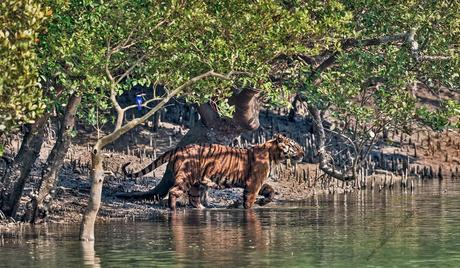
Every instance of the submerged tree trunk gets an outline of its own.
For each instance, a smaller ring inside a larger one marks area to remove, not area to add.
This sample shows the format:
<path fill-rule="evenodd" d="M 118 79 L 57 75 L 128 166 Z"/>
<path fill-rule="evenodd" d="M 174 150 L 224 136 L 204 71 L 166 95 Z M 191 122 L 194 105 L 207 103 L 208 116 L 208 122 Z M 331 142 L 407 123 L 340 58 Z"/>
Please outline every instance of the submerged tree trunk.
<path fill-rule="evenodd" d="M 260 108 L 257 98 L 259 91 L 254 89 L 247 88 L 238 92 L 234 92 L 233 96 L 229 98 L 229 104 L 235 106 L 235 112 L 232 118 L 221 117 L 213 106 L 208 103 L 199 106 L 198 111 L 201 117 L 201 121 L 197 124 L 182 138 L 176 147 L 182 147 L 194 143 L 211 143 L 229 145 L 231 142 L 245 131 L 249 131 L 256 130 L 259 126 L 259 112 Z M 135 199 L 160 199 L 165 197 L 174 183 L 173 174 L 169 162 L 162 179 L 154 189 L 146 192 L 118 193 L 116 197 Z"/>
<path fill-rule="evenodd" d="M 46 123 L 50 115 L 47 114 L 38 119 L 35 123 L 26 126 L 26 131 L 19 151 L 7 173 L 5 176 L 5 184 L 1 194 L 1 209 L 5 215 L 13 218 L 15 217 L 26 181 L 37 158 L 38 158 L 43 141 L 44 131 Z"/>
<path fill-rule="evenodd" d="M 75 124 L 75 117 L 79 103 L 81 102 L 81 97 L 74 93 L 69 99 L 65 112 L 61 120 L 60 127 L 57 134 L 56 142 L 47 160 L 37 194 L 32 199 L 30 208 L 25 217 L 25 221 L 35 223 L 46 216 L 47 209 L 45 207 L 45 201 L 48 196 L 52 196 L 51 192 L 56 186 L 59 173 L 71 142 L 71 133 Z"/>
<path fill-rule="evenodd" d="M 92 154 L 92 167 L 90 172 L 91 184 L 90 198 L 88 202 L 88 205 L 83 217 L 82 223 L 80 229 L 80 239 L 84 241 L 93 241 L 95 237 L 94 234 L 94 227 L 95 221 L 99 208 L 102 196 L 102 189 L 104 177 L 103 160 L 101 153 L 101 148 L 94 148 Z M 95 147 L 100 147 L 96 145 Z"/>

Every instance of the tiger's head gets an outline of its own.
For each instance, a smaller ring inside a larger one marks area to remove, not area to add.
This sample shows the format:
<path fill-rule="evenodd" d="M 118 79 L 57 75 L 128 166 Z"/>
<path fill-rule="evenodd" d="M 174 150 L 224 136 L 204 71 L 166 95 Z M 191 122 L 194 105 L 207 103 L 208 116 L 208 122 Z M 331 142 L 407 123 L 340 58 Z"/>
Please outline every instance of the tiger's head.
<path fill-rule="evenodd" d="M 298 143 L 291 139 L 281 134 L 275 134 L 273 141 L 273 144 L 276 146 L 277 156 L 275 160 L 281 161 L 283 160 L 290 159 L 295 161 L 299 161 L 303 159 L 304 155 L 304 151 L 300 145 Z"/>

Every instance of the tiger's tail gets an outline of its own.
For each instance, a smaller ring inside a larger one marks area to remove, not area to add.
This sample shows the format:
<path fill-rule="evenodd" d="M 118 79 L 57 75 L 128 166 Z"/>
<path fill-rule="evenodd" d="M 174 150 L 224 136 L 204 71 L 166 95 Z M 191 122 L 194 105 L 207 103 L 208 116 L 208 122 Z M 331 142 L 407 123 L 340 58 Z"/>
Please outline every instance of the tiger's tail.
<path fill-rule="evenodd" d="M 125 176 L 129 178 L 136 178 L 141 177 L 151 172 L 163 164 L 169 162 L 171 159 L 175 154 L 176 150 L 171 150 L 166 152 L 162 155 L 156 159 L 150 164 L 146 167 L 139 171 L 138 172 L 130 173 L 127 169 L 131 162 L 128 162 L 122 166 L 122 170 Z"/>

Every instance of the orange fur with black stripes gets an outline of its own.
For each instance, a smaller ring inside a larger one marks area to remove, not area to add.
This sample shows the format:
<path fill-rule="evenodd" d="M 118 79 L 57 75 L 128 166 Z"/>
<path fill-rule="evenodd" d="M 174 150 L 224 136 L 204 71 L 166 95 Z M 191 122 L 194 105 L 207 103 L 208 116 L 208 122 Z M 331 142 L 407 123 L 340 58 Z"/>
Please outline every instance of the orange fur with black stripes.
<path fill-rule="evenodd" d="M 264 183 L 268 177 L 270 169 L 270 165 L 287 159 L 300 160 L 305 155 L 301 147 L 295 141 L 277 133 L 274 138 L 262 144 L 256 145 L 248 149 L 244 149 L 214 144 L 208 145 L 190 145 L 166 152 L 142 170 L 134 173 L 129 173 L 126 168 L 130 163 L 123 165 L 123 171 L 127 177 L 140 177 L 152 171 L 164 163 L 171 162 L 174 176 L 174 184 L 169 191 L 169 207 L 174 211 L 176 206 L 176 198 L 188 191 L 197 193 L 200 185 L 213 188 L 222 188 L 239 187 L 244 188 L 244 208 L 252 208 L 258 194 L 265 195 L 265 204 L 273 198 L 274 192 L 272 187 Z M 192 194 L 190 198 L 192 205 L 199 206 L 198 194 Z"/>

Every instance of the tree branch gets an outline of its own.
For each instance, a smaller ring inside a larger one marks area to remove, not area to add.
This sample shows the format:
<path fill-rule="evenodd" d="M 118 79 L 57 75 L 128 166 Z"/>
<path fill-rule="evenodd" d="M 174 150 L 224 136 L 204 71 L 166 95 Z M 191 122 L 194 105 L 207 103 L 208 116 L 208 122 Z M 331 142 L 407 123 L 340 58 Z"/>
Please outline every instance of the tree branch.
<path fill-rule="evenodd" d="M 119 83 L 133 71 L 135 67 L 141 63 L 149 54 L 147 53 L 139 57 L 122 75 L 120 75 L 116 81 L 117 85 Z"/>
<path fill-rule="evenodd" d="M 109 66 L 110 61 L 112 54 L 112 52 L 110 48 L 110 40 L 107 40 L 107 48 L 106 46 L 107 52 L 105 66 L 105 71 L 109 79 L 112 83 L 114 83 L 114 79 L 110 71 Z"/>
<path fill-rule="evenodd" d="M 416 33 L 416 29 L 412 28 L 409 32 L 406 33 L 406 41 L 410 46 L 412 56 L 417 62 L 426 61 L 450 60 L 453 57 L 441 55 L 422 55 L 419 50 L 419 46 L 418 43 L 415 38 Z"/>
<path fill-rule="evenodd" d="M 118 43 L 117 45 L 112 48 L 111 49 L 111 53 L 113 54 L 118 52 L 124 49 L 126 49 L 135 45 L 142 39 L 146 36 L 145 34 L 141 34 L 135 39 L 131 42 L 130 42 L 135 31 L 140 29 L 138 28 L 139 22 L 130 32 L 126 38 Z M 161 26 L 167 22 L 166 18 L 163 20 L 159 21 L 155 26 L 149 29 L 148 33 L 150 33 Z M 149 19 L 148 17 L 147 20 Z"/>
<path fill-rule="evenodd" d="M 413 28 L 408 31 L 391 35 L 388 35 L 380 37 L 365 39 L 347 39 L 343 41 L 341 47 L 344 50 L 360 47 L 377 46 L 397 42 L 409 44 L 412 56 L 417 62 L 426 61 L 449 60 L 453 57 L 442 55 L 422 55 L 419 50 L 419 45 L 415 38 L 416 33 L 416 29 Z M 310 74 L 308 78 L 313 79 L 318 74 L 333 65 L 340 51 L 329 52 L 325 51 L 322 55 L 330 55 L 325 57 L 321 57 L 322 61 L 316 66 Z M 300 57 L 308 63 L 318 63 L 317 58 L 311 56 L 301 55 L 297 55 L 295 56 Z M 319 81 L 315 81 L 317 84 Z"/>
<path fill-rule="evenodd" d="M 155 97 L 148 100 L 141 105 L 141 107 L 147 108 L 151 108 L 147 105 L 150 103 L 154 101 L 159 101 L 163 99 L 163 97 L 157 97 L 155 98 Z M 124 109 L 121 109 L 125 112 L 131 109 L 136 108 L 139 106 L 136 104 L 132 105 L 122 108 Z"/>
<path fill-rule="evenodd" d="M 170 92 L 153 108 L 143 116 L 139 118 L 134 119 L 123 125 L 117 128 L 111 133 L 98 140 L 95 146 L 95 150 L 99 150 L 108 144 L 116 140 L 122 135 L 135 127 L 140 124 L 144 122 L 156 112 L 162 108 L 171 98 L 175 96 L 179 93 L 186 88 L 199 81 L 205 79 L 209 77 L 214 77 L 226 80 L 230 80 L 232 76 L 236 75 L 239 72 L 229 72 L 227 75 L 223 74 L 217 73 L 212 70 L 192 78 L 187 81 Z M 121 114 L 125 115 L 123 109 L 121 109 Z"/>
<path fill-rule="evenodd" d="M 357 154 L 357 148 L 355 144 L 351 138 L 346 135 L 342 133 L 340 133 L 336 131 L 328 129 L 325 129 L 325 130 L 341 137 L 349 142 L 353 147 L 353 149 L 356 156 Z"/>
<path fill-rule="evenodd" d="M 219 117 L 218 112 L 213 108 L 209 102 L 208 103 L 204 103 L 198 106 L 198 111 L 201 117 L 201 119 L 204 125 L 209 128 L 212 127 L 214 127 L 214 123 L 216 122 Z"/>
<path fill-rule="evenodd" d="M 320 114 L 319 110 L 315 107 L 309 104 L 308 109 L 313 118 L 315 126 L 314 130 L 317 137 L 316 141 L 318 149 L 318 153 L 320 161 L 320 165 L 319 166 L 321 170 L 330 176 L 343 181 L 347 181 L 354 180 L 355 176 L 354 171 L 350 172 L 341 172 L 336 169 L 329 164 L 331 157 L 327 152 L 325 144 L 326 138 L 325 133 Z"/>

